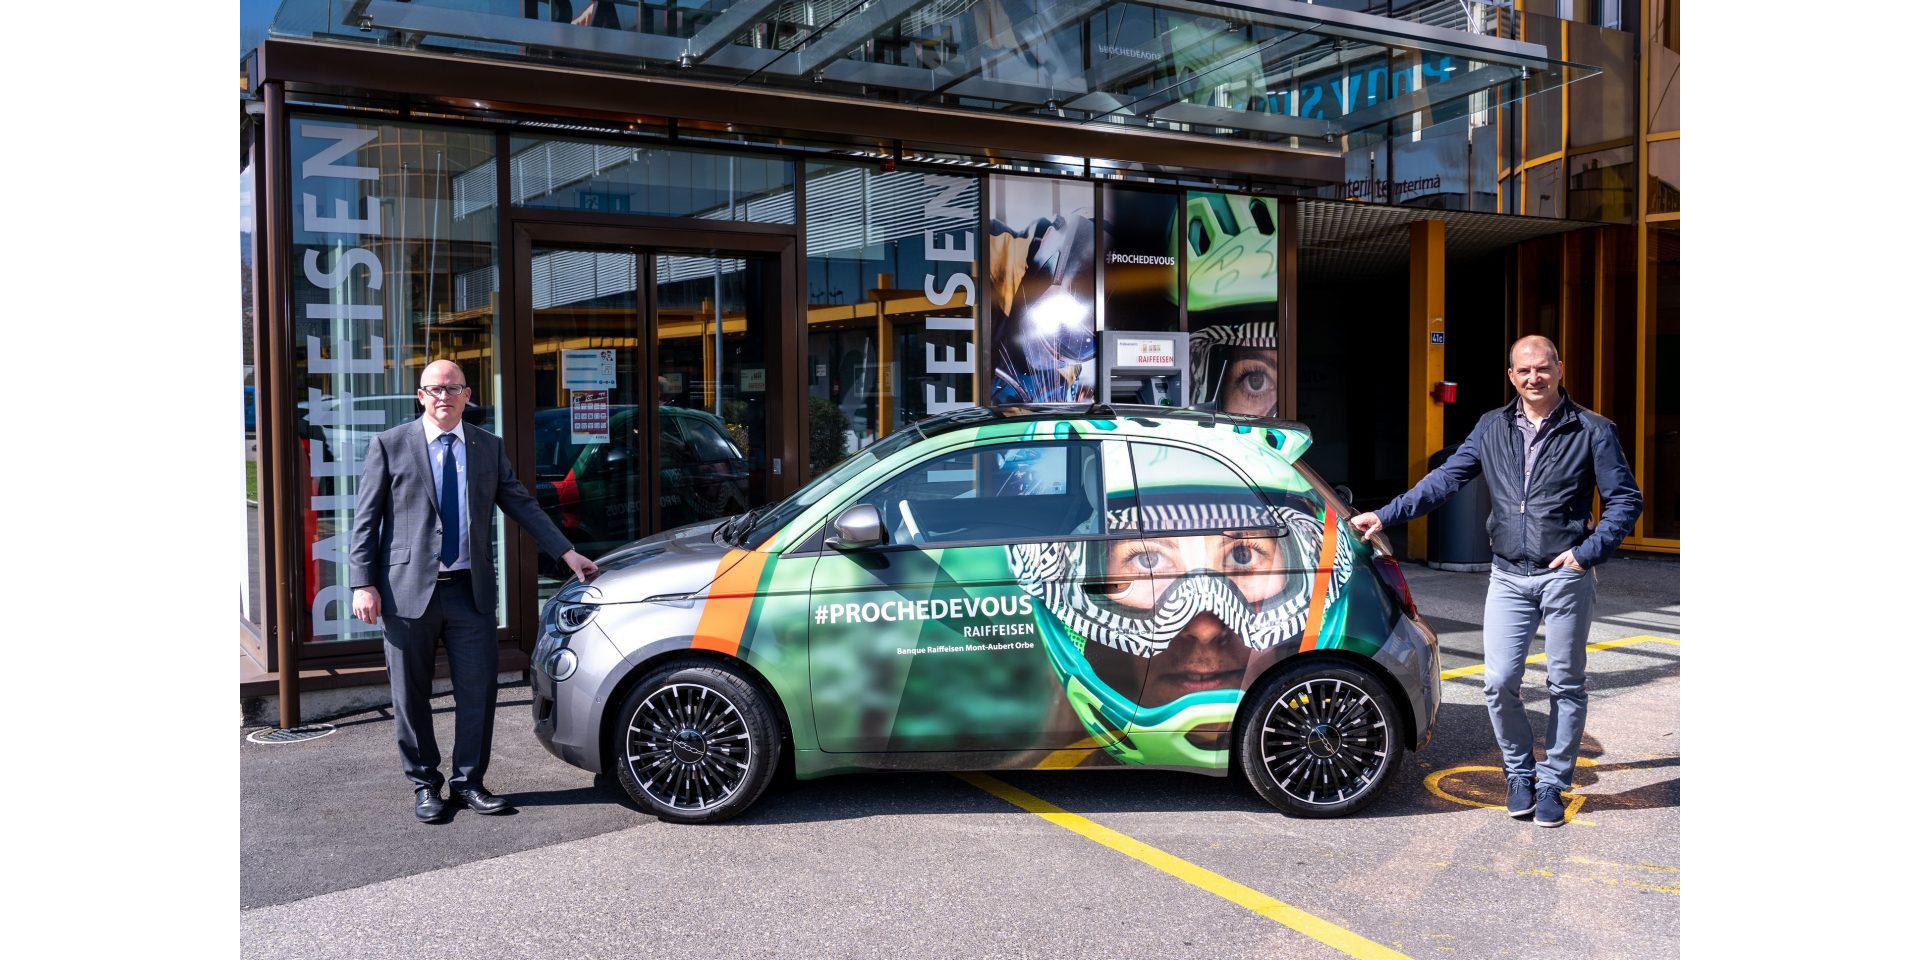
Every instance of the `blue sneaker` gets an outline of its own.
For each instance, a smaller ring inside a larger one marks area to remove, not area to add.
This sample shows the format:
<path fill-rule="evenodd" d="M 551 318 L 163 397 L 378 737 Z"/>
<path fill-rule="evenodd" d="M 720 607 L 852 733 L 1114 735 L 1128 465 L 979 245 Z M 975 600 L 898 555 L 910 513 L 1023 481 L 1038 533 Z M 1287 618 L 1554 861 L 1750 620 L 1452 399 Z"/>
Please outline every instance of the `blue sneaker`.
<path fill-rule="evenodd" d="M 1533 814 L 1536 802 L 1535 788 L 1531 776 L 1512 776 L 1508 778 L 1509 788 L 1507 804 L 1507 811 L 1510 816 L 1518 818 Z"/>
<path fill-rule="evenodd" d="M 1551 786 L 1544 786 L 1539 790 L 1537 803 L 1534 809 L 1534 821 L 1536 825 L 1544 827 L 1556 827 L 1565 823 L 1565 805 L 1561 790 Z"/>

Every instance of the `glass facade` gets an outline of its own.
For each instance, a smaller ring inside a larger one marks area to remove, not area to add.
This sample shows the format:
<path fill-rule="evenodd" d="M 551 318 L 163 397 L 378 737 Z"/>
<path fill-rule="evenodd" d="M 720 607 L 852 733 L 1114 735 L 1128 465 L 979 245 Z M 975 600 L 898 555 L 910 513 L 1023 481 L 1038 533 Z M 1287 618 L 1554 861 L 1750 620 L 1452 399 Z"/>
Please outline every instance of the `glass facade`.
<path fill-rule="evenodd" d="M 806 377 L 809 417 L 808 458 L 814 475 L 915 419 L 975 403 L 978 344 L 980 178 L 911 170 L 885 172 L 857 163 L 808 163 L 806 173 Z"/>
<path fill-rule="evenodd" d="M 1651 223 L 1647 230 L 1648 316 L 1646 322 L 1650 408 L 1647 412 L 1646 462 L 1642 473 L 1646 507 L 1643 523 L 1646 536 L 1677 540 L 1680 535 L 1681 448 L 1680 443 L 1680 225 L 1676 223 Z"/>
<path fill-rule="evenodd" d="M 314 641 L 378 638 L 380 630 L 352 618 L 348 555 L 354 507 L 367 446 L 375 434 L 421 416 L 414 390 L 426 362 L 445 357 L 459 362 L 474 392 L 466 420 L 499 434 L 500 380 L 496 357 L 497 296 L 496 217 L 491 195 L 462 188 L 461 176 L 494 161 L 494 135 L 461 129 L 295 115 L 290 122 L 292 373 L 299 471 L 294 483 L 303 531 L 301 575 L 309 636 Z M 491 531 L 475 530 L 476 548 L 498 551 L 502 531 L 496 518 Z"/>
<path fill-rule="evenodd" d="M 517 136 L 511 139 L 511 181 L 514 205 L 534 208 L 733 221 L 790 224 L 794 222 L 792 161 L 748 154 L 731 154 L 652 146 Z M 493 176 L 488 169 L 475 171 L 475 180 Z"/>
<path fill-rule="evenodd" d="M 255 286 L 255 186 L 256 166 L 250 150 L 239 176 L 240 210 L 242 408 L 244 499 L 242 512 L 244 527 L 244 569 L 240 572 L 238 587 L 241 619 L 256 626 L 262 623 L 260 524 L 258 413 L 254 360 Z"/>

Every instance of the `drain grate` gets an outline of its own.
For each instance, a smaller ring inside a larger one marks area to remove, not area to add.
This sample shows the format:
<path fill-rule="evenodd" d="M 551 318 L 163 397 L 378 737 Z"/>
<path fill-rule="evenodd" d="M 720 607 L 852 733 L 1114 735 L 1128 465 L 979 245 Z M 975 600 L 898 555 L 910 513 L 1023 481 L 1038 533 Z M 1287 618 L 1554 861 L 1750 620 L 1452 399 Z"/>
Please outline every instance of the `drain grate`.
<path fill-rule="evenodd" d="M 248 734 L 246 739 L 251 742 L 263 744 L 284 744 L 308 741 L 332 734 L 336 729 L 333 724 L 322 724 L 305 725 L 287 729 L 273 728 L 258 730 Z"/>

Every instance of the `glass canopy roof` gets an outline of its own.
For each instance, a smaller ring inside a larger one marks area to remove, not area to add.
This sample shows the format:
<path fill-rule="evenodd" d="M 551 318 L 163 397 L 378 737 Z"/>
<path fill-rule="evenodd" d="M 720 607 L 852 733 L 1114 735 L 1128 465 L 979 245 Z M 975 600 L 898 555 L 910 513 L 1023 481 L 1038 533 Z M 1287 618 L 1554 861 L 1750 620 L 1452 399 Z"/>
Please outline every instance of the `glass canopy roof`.
<path fill-rule="evenodd" d="M 1304 147 L 1357 135 L 1383 136 L 1392 121 L 1416 114 L 1430 124 L 1559 87 L 1596 71 L 1549 58 L 1538 44 L 1283 0 L 494 0 L 287 0 L 276 17 L 274 34 L 519 59 L 755 87 L 778 87 L 911 105 L 1023 115 L 1074 123 L 1104 123 Z"/>

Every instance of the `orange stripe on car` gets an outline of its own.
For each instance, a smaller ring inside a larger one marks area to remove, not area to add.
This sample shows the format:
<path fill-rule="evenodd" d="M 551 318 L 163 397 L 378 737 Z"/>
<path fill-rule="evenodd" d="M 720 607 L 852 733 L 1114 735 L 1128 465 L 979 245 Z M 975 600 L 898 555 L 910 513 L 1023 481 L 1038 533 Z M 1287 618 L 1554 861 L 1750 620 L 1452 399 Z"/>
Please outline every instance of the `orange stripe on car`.
<path fill-rule="evenodd" d="M 1325 602 L 1330 590 L 1332 573 L 1336 560 L 1340 520 L 1338 514 L 1330 505 L 1327 510 L 1322 546 L 1315 573 L 1310 610 L 1301 641 L 1300 652 L 1306 652 L 1316 648 L 1322 623 Z"/>
<path fill-rule="evenodd" d="M 709 589 L 696 633 L 691 645 L 693 649 L 716 651 L 731 656 L 737 656 L 746 625 L 759 591 L 761 574 L 770 555 L 764 552 L 731 550 L 721 563 L 727 568 Z"/>

